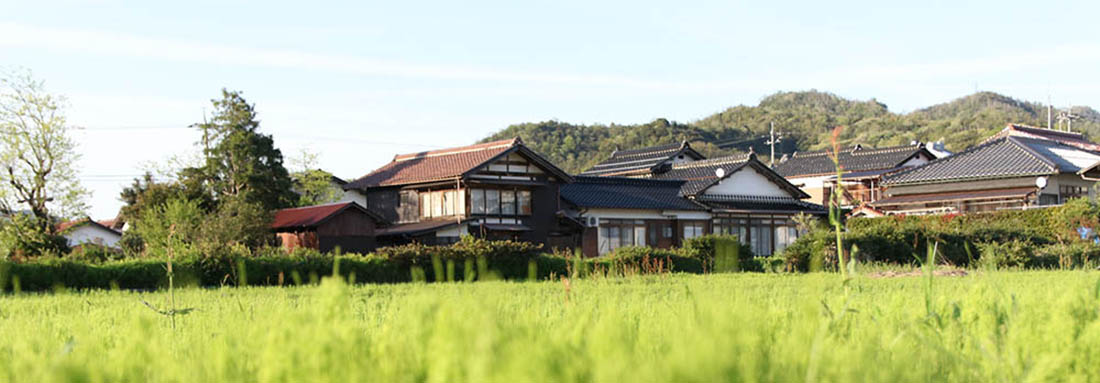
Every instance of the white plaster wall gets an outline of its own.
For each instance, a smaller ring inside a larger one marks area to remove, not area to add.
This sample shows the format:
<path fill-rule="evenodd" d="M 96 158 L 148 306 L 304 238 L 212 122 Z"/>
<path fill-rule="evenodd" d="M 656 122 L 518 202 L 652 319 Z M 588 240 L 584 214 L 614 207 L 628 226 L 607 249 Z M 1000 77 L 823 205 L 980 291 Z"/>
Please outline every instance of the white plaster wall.
<path fill-rule="evenodd" d="M 768 178 L 751 167 L 746 166 L 732 174 L 727 176 L 724 180 L 706 190 L 703 194 L 712 195 L 742 195 L 761 196 L 784 197 L 791 197 L 791 194 L 778 186 Z"/>
<path fill-rule="evenodd" d="M 90 243 L 113 247 L 117 247 L 116 244 L 122 238 L 119 234 L 93 225 L 87 224 L 71 229 L 64 235 L 68 241 L 68 246 L 75 246 L 79 244 Z"/>
<path fill-rule="evenodd" d="M 462 224 L 457 226 L 435 232 L 437 237 L 460 237 L 469 234 L 468 225 L 466 224 Z"/>
<path fill-rule="evenodd" d="M 360 206 L 365 207 L 367 206 L 367 196 L 356 190 L 344 190 L 343 196 L 339 202 L 357 202 Z"/>

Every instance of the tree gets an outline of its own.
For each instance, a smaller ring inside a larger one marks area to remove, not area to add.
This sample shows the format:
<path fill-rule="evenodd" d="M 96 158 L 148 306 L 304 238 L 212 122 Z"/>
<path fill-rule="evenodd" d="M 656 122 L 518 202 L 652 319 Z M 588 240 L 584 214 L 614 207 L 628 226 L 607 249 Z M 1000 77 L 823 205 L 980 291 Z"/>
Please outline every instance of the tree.
<path fill-rule="evenodd" d="M 185 187 L 196 187 L 207 192 L 217 204 L 233 199 L 256 204 L 266 211 L 270 211 L 293 206 L 297 199 L 292 190 L 293 182 L 284 166 L 282 152 L 275 147 L 272 137 L 259 132 L 259 124 L 254 107 L 243 98 L 240 92 L 222 90 L 222 100 L 212 100 L 215 109 L 211 120 L 193 125 L 202 131 L 205 162 L 201 168 L 186 168 L 181 173 L 181 180 Z"/>
<path fill-rule="evenodd" d="M 205 210 L 209 210 L 212 203 L 201 190 L 194 188 L 189 188 L 182 183 L 173 181 L 163 182 L 158 182 L 151 172 L 147 172 L 140 178 L 135 178 L 130 186 L 124 188 L 120 193 L 119 200 L 125 204 L 120 210 L 119 217 L 123 222 L 134 222 L 142 217 L 145 210 L 162 205 L 172 200 L 179 199 L 194 200 Z"/>
<path fill-rule="evenodd" d="M 9 215 L 23 206 L 34 216 L 33 225 L 47 233 L 54 233 L 54 219 L 72 217 L 86 210 L 85 200 L 88 193 L 80 184 L 74 166 L 79 158 L 74 140 L 70 137 L 63 110 L 64 98 L 46 92 L 43 81 L 33 79 L 29 72 L 18 72 L 0 75 L 0 171 L 0 210 Z"/>
<path fill-rule="evenodd" d="M 291 159 L 295 170 L 291 175 L 294 185 L 294 190 L 298 195 L 297 206 L 308 206 L 336 202 L 343 198 L 343 190 L 333 182 L 334 176 L 330 173 L 317 168 L 317 154 L 304 149 L 298 157 Z"/>

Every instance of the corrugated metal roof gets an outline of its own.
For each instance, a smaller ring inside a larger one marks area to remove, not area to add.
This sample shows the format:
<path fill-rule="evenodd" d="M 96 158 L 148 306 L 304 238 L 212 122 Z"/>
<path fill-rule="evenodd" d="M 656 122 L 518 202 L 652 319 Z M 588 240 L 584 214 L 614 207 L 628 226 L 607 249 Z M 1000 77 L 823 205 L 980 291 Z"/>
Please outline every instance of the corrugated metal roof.
<path fill-rule="evenodd" d="M 354 202 L 341 202 L 328 204 L 286 209 L 283 209 L 276 212 L 270 228 L 277 230 L 312 228 L 317 226 L 329 218 L 347 209 L 355 209 L 373 218 L 376 222 L 382 220 L 379 216 L 371 212 Z"/>
<path fill-rule="evenodd" d="M 592 208 L 633 209 L 658 210 L 705 210 L 701 207 L 680 196 L 680 188 L 686 182 L 679 180 L 663 180 L 611 177 L 577 176 L 572 184 L 563 185 L 561 189 L 562 198 L 580 207 Z"/>
<path fill-rule="evenodd" d="M 396 225 L 383 228 L 376 230 L 376 236 L 413 236 L 430 233 L 461 224 L 470 220 L 468 219 L 461 221 L 451 218 L 449 219 L 442 219 L 430 220 L 413 223 Z"/>

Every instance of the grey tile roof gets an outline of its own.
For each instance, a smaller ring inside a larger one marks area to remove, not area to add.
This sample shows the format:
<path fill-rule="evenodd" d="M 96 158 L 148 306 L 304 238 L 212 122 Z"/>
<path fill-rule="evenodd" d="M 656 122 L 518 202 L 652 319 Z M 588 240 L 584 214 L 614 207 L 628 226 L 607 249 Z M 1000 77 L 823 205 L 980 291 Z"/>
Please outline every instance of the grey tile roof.
<path fill-rule="evenodd" d="M 987 179 L 1045 175 L 1061 173 L 1075 173 L 1100 161 L 1100 155 L 1055 141 L 1022 137 L 1007 136 L 994 139 L 949 157 L 933 161 L 927 164 L 886 176 L 886 183 L 890 185 L 936 183 L 978 179 Z"/>
<path fill-rule="evenodd" d="M 696 195 L 719 180 L 715 172 L 721 168 L 726 174 L 730 174 L 748 163 L 750 159 L 750 154 L 740 154 L 674 165 L 667 171 L 652 176 L 656 179 L 677 180 L 686 181 L 680 190 L 682 195 Z"/>
<path fill-rule="evenodd" d="M 840 163 L 845 172 L 859 172 L 864 171 L 896 168 L 906 161 L 919 153 L 925 153 L 930 158 L 936 157 L 919 145 L 911 145 L 880 148 L 865 148 L 857 146 L 840 150 Z M 813 152 L 797 152 L 774 165 L 776 172 L 785 177 L 834 174 L 835 166 L 828 151 L 817 151 Z"/>
<path fill-rule="evenodd" d="M 825 212 L 825 208 L 821 205 L 803 201 L 793 198 L 754 196 L 721 196 L 703 195 L 698 197 L 697 201 L 715 210 L 772 211 L 799 212 L 804 212 L 812 214 L 821 214 Z"/>
<path fill-rule="evenodd" d="M 678 180 L 664 180 L 612 177 L 576 176 L 574 182 L 561 187 L 561 197 L 579 207 L 590 208 L 640 209 L 653 210 L 706 210 L 702 207 L 680 196 L 680 188 L 686 182 Z"/>
<path fill-rule="evenodd" d="M 722 157 L 674 165 L 666 171 L 651 176 L 656 179 L 674 179 L 686 181 L 681 190 L 681 194 L 687 196 L 698 195 L 719 181 L 717 172 L 720 168 L 725 175 L 730 175 L 745 166 L 750 166 L 766 176 L 778 186 L 790 192 L 792 196 L 809 197 L 805 193 L 757 159 L 754 154 L 749 153 Z"/>
<path fill-rule="evenodd" d="M 625 150 L 617 150 L 607 159 L 595 165 L 591 168 L 581 173 L 581 175 L 601 175 L 605 176 L 618 175 L 629 173 L 646 173 L 658 166 L 671 160 L 676 156 L 682 153 L 695 159 L 701 159 L 706 158 L 691 148 L 687 141 L 679 143 Z"/>

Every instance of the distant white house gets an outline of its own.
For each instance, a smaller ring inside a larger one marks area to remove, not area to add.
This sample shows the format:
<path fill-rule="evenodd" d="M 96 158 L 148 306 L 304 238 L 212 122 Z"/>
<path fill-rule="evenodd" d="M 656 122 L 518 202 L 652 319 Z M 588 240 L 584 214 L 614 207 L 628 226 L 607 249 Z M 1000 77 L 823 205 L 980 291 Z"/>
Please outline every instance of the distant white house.
<path fill-rule="evenodd" d="M 110 247 L 118 247 L 118 243 L 122 235 L 121 231 L 112 228 L 102 223 L 94 221 L 88 218 L 65 222 L 58 225 L 58 233 L 67 239 L 68 246 L 72 247 L 84 244 L 95 244 Z"/>

